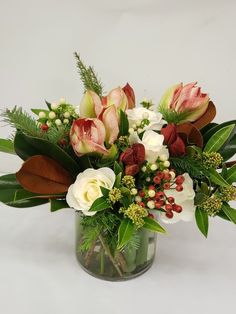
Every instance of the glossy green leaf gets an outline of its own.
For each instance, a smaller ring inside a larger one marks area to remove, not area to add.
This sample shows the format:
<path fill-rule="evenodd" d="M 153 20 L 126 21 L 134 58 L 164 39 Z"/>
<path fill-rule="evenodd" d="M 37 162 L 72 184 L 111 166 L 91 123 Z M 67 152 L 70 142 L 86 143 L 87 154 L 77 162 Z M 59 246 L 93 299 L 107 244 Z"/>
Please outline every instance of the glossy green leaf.
<path fill-rule="evenodd" d="M 210 127 L 207 131 L 207 132 L 202 133 L 203 135 L 204 144 L 205 143 L 209 142 L 208 141 L 216 132 L 225 127 L 233 124 L 236 124 L 236 120 L 230 120 L 232 121 L 227 121 L 221 124 L 217 124 L 213 127 Z M 205 129 L 201 130 L 201 132 L 205 131 L 203 130 Z M 207 125 L 206 128 L 208 127 Z"/>
<path fill-rule="evenodd" d="M 104 197 L 107 198 L 109 194 L 110 190 L 102 186 L 100 186 L 101 191 Z"/>
<path fill-rule="evenodd" d="M 208 219 L 208 214 L 204 211 L 197 207 L 195 213 L 195 217 L 197 225 L 202 234 L 206 237 L 207 237 L 208 233 L 208 228 L 209 224 Z"/>
<path fill-rule="evenodd" d="M 219 124 L 215 123 L 210 123 L 208 124 L 200 130 L 202 135 L 204 136 L 205 134 L 213 128 L 217 126 Z"/>
<path fill-rule="evenodd" d="M 121 184 L 122 175 L 121 171 L 117 176 L 116 174 L 115 184 L 114 182 L 114 187 L 115 187 L 119 188 Z"/>
<path fill-rule="evenodd" d="M 236 210 L 232 208 L 227 204 L 223 204 L 222 209 L 226 216 L 235 224 L 236 224 Z"/>
<path fill-rule="evenodd" d="M 221 218 L 228 221 L 231 221 L 227 215 L 226 215 L 222 209 L 221 208 L 220 213 L 219 211 L 216 215 Z"/>
<path fill-rule="evenodd" d="M 60 210 L 60 209 L 69 208 L 69 206 L 66 201 L 62 199 L 63 200 L 55 199 L 50 199 L 50 206 L 51 204 L 50 208 L 51 212 L 54 212 Z"/>
<path fill-rule="evenodd" d="M 228 183 L 231 184 L 235 182 L 236 182 L 236 164 L 234 165 L 228 170 L 226 175 L 225 178 Z"/>
<path fill-rule="evenodd" d="M 74 177 L 80 172 L 84 170 L 82 161 L 78 163 L 72 158 L 62 149 L 58 146 L 46 140 L 25 135 L 17 131 L 14 143 L 16 154 L 24 160 L 25 160 L 32 156 L 37 155 L 44 155 L 50 157 L 54 160 L 58 162 L 61 166 L 68 170 Z"/>
<path fill-rule="evenodd" d="M 194 205 L 196 206 L 202 204 L 206 198 L 206 194 L 199 192 L 201 193 L 196 193 L 194 200 Z"/>
<path fill-rule="evenodd" d="M 5 205 L 12 207 L 19 208 L 26 208 L 38 206 L 45 204 L 46 204 L 50 201 L 48 199 L 40 198 L 35 198 L 33 199 L 26 199 L 21 201 L 13 202 L 6 203 Z"/>
<path fill-rule="evenodd" d="M 21 185 L 18 182 L 15 174 L 7 174 L 9 175 L 4 175 L 0 177 L 0 192 L 1 190 L 12 189 L 22 189 Z"/>
<path fill-rule="evenodd" d="M 118 248 L 119 250 L 123 248 L 128 243 L 132 236 L 135 229 L 135 227 L 131 220 L 127 218 L 126 218 L 124 219 L 123 219 L 120 225 L 118 232 Z"/>
<path fill-rule="evenodd" d="M 154 232 L 162 233 L 166 233 L 166 231 L 156 220 L 149 217 L 147 217 L 143 218 L 143 219 L 145 223 L 143 226 L 143 228 L 147 229 Z"/>
<path fill-rule="evenodd" d="M 2 152 L 10 154 L 15 154 L 14 145 L 12 141 L 7 139 L 0 139 L 0 152 Z"/>
<path fill-rule="evenodd" d="M 220 150 L 219 152 L 222 156 L 224 160 L 225 161 L 226 161 L 233 157 L 236 153 L 236 134 L 231 138 L 230 138 Z"/>
<path fill-rule="evenodd" d="M 111 207 L 111 205 L 104 196 L 101 197 L 95 200 L 90 209 L 89 210 L 89 211 L 94 212 L 101 211 L 107 209 Z"/>
<path fill-rule="evenodd" d="M 214 169 L 213 168 L 208 170 L 209 176 L 211 181 L 217 185 L 227 187 L 229 186 L 228 182 Z"/>
<path fill-rule="evenodd" d="M 120 110 L 120 131 L 119 135 L 121 136 L 125 136 L 128 135 L 129 125 L 129 124 L 128 120 L 127 115 L 124 111 Z"/>
<path fill-rule="evenodd" d="M 114 171 L 117 176 L 119 173 L 123 173 L 123 168 L 121 164 L 120 164 L 116 161 L 115 160 L 114 167 Z"/>
<path fill-rule="evenodd" d="M 219 130 L 210 138 L 206 144 L 205 149 L 204 147 L 204 152 L 208 152 L 208 153 L 212 152 L 216 152 L 219 151 L 222 146 L 223 146 L 230 136 L 232 132 L 235 127 L 235 124 L 230 124 L 232 125 L 226 126 L 224 127 Z"/>

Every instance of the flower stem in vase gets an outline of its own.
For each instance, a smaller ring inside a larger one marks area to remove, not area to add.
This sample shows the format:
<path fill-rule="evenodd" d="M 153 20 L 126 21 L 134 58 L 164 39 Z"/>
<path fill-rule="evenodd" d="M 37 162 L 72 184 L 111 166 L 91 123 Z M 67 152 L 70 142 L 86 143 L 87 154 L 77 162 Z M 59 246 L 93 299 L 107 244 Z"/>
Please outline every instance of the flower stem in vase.
<path fill-rule="evenodd" d="M 140 230 L 140 246 L 138 250 L 137 249 L 136 261 L 136 265 L 142 266 L 145 262 L 147 262 L 148 249 L 149 243 L 149 236 L 147 231 L 143 229 L 144 230 Z"/>

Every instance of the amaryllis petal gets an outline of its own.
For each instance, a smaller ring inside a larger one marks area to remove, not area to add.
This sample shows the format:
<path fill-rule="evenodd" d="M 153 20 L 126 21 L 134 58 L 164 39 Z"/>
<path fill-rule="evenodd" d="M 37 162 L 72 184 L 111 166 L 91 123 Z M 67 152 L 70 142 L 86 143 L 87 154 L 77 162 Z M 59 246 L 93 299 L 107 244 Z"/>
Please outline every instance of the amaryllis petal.
<path fill-rule="evenodd" d="M 87 91 L 86 91 L 81 101 L 80 106 L 80 117 L 83 118 L 94 118 L 98 116 L 102 110 L 102 105 L 100 97 L 94 92 L 89 90 Z"/>
<path fill-rule="evenodd" d="M 173 124 L 168 124 L 167 126 L 162 128 L 161 131 L 161 133 L 164 137 L 164 143 L 165 145 L 169 145 L 173 143 L 177 139 L 177 135 L 176 126 Z"/>
<path fill-rule="evenodd" d="M 128 107 L 128 100 L 125 93 L 122 89 L 123 88 L 119 87 L 114 89 L 107 95 L 107 107 L 114 105 L 115 105 L 116 109 L 119 110 L 125 111 Z"/>
<path fill-rule="evenodd" d="M 112 105 L 105 109 L 105 110 L 102 115 L 102 121 L 105 127 L 106 133 L 106 143 L 113 144 L 117 138 L 119 133 L 119 120 L 117 111 L 115 105 Z"/>
<path fill-rule="evenodd" d="M 170 145 L 169 147 L 170 155 L 173 156 L 182 156 L 186 154 L 186 146 L 184 142 L 181 138 L 182 137 L 178 136 L 175 142 Z"/>
<path fill-rule="evenodd" d="M 123 88 L 122 88 L 127 97 L 128 101 L 128 109 L 131 109 L 135 107 L 135 96 L 133 88 L 127 83 Z"/>

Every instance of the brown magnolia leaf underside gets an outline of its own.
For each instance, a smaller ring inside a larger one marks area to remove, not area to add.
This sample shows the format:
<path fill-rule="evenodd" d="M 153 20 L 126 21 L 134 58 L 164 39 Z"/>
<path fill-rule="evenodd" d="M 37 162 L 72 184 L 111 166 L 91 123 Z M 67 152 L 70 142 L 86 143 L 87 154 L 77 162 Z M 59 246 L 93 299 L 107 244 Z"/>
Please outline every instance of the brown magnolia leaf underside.
<path fill-rule="evenodd" d="M 68 188 L 73 182 L 72 178 L 68 171 L 61 167 L 61 165 L 54 160 L 46 156 L 40 155 L 35 155 L 24 162 L 20 170 L 16 173 L 16 177 L 19 182 L 24 189 L 31 192 L 39 194 L 61 194 L 67 192 Z"/>
<path fill-rule="evenodd" d="M 210 100 L 207 111 L 196 121 L 192 124 L 198 129 L 201 129 L 208 124 L 215 118 L 216 114 L 216 108 L 213 102 L 211 101 Z"/>
<path fill-rule="evenodd" d="M 177 131 L 181 136 L 186 143 L 187 140 L 187 144 L 193 144 L 201 148 L 203 147 L 203 138 L 199 130 L 193 124 L 189 123 L 185 123 L 177 126 Z"/>

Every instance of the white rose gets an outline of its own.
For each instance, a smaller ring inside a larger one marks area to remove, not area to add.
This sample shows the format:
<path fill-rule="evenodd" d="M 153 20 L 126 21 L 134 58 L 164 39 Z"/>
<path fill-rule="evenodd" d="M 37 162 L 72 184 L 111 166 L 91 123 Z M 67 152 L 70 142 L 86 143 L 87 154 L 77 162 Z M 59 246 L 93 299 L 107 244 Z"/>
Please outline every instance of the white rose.
<path fill-rule="evenodd" d="M 69 206 L 77 210 L 81 210 L 85 215 L 92 216 L 97 212 L 89 212 L 90 207 L 96 199 L 102 196 L 102 191 L 101 193 L 100 185 L 108 189 L 112 189 L 116 178 L 115 173 L 109 168 L 105 167 L 96 170 L 91 168 L 87 169 L 83 172 L 78 175 L 75 182 L 69 187 L 67 195 L 66 200 Z"/>
<path fill-rule="evenodd" d="M 161 156 L 165 156 L 166 158 L 164 159 L 168 160 L 169 156 L 169 152 L 167 148 L 163 143 L 164 139 L 164 136 L 159 134 L 158 133 L 151 130 L 146 130 L 148 131 L 145 131 L 141 140 L 138 135 L 137 132 L 134 132 L 130 135 L 129 140 L 130 144 L 139 143 L 143 144 L 145 148 L 145 158 L 148 162 L 153 163 L 155 163 L 157 159 Z"/>
<path fill-rule="evenodd" d="M 144 130 L 154 130 L 158 131 L 161 130 L 162 127 L 165 122 L 166 121 L 162 120 L 162 115 L 161 113 L 152 111 L 142 107 L 137 107 L 139 108 L 130 109 L 126 110 L 126 112 L 129 122 L 129 126 L 131 129 L 134 124 L 136 125 L 138 122 L 139 121 L 143 120 L 143 116 L 147 116 L 150 123 L 146 126 L 145 125 Z"/>
<path fill-rule="evenodd" d="M 181 220 L 186 221 L 192 221 L 194 217 L 195 213 L 195 209 L 194 202 L 195 193 L 193 187 L 193 182 L 191 178 L 188 173 L 186 173 L 182 175 L 184 176 L 185 180 L 183 184 L 183 191 L 179 192 L 178 192 L 174 189 L 169 190 L 165 190 L 165 195 L 166 193 L 167 197 L 171 196 L 175 198 L 175 200 L 176 204 L 180 205 L 183 209 L 181 213 L 177 213 L 173 211 L 174 215 L 171 219 L 167 218 L 164 212 L 161 212 L 161 220 L 166 223 L 175 223 Z"/>

